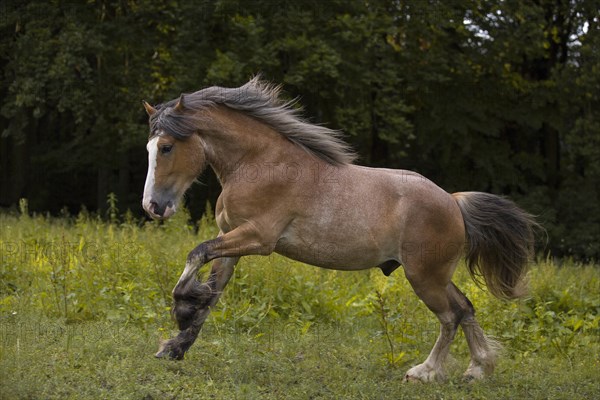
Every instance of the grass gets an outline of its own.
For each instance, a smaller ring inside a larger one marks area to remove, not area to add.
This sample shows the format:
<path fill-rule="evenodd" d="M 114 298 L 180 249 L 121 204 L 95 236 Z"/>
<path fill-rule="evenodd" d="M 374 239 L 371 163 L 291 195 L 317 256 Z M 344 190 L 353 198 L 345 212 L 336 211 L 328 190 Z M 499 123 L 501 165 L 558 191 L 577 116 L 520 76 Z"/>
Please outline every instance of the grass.
<path fill-rule="evenodd" d="M 492 398 L 579 399 L 600 398 L 600 280 L 598 266 L 579 266 L 569 261 L 560 267 L 548 261 L 532 265 L 530 298 L 509 303 L 495 299 L 473 283 L 461 266 L 454 282 L 472 299 L 484 330 L 504 343 L 505 350 L 493 377 L 470 385 L 460 379 L 468 363 L 468 351 L 462 332 L 457 335 L 448 364 L 449 380 L 442 384 L 415 385 L 401 383 L 407 368 L 425 359 L 439 330 L 435 319 L 412 292 L 400 269 L 387 279 L 377 270 L 350 273 L 316 269 L 278 256 L 243 258 L 216 311 L 211 314 L 198 341 L 181 362 L 153 359 L 159 340 L 172 334 L 174 327 L 169 315 L 170 291 L 180 275 L 187 251 L 217 233 L 210 215 L 199 222 L 197 231 L 188 226 L 185 212 L 164 224 L 144 223 L 112 214 L 109 223 L 83 212 L 76 218 L 52 218 L 28 215 L 24 203 L 21 215 L 0 215 L 0 399 L 118 398 L 129 399 L 284 399 L 488 399 Z"/>

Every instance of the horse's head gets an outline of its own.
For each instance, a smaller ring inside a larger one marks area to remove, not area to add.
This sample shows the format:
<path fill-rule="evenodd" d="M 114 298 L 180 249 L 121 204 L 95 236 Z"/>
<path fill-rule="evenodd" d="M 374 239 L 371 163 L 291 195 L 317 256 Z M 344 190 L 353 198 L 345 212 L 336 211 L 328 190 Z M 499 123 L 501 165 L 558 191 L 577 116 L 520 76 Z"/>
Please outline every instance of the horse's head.
<path fill-rule="evenodd" d="M 145 211 L 154 219 L 166 219 L 174 214 L 182 197 L 186 191 L 202 171 L 206 162 L 202 143 L 197 131 L 191 128 L 192 111 L 184 108 L 182 96 L 175 105 L 170 107 L 168 102 L 164 107 L 156 109 L 145 102 L 143 103 L 150 118 L 150 136 L 147 146 L 149 163 L 142 204 Z"/>

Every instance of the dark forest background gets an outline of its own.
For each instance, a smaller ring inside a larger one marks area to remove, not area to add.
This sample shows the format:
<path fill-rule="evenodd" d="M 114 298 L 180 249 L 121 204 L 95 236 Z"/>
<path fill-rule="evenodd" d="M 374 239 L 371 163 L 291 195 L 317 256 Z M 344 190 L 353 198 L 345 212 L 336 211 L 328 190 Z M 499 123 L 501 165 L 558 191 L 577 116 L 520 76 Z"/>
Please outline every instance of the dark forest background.
<path fill-rule="evenodd" d="M 238 86 L 260 71 L 265 79 L 283 84 L 286 96 L 299 98 L 312 121 L 343 130 L 361 157 L 360 164 L 416 170 L 449 191 L 476 190 L 508 195 L 537 216 L 547 230 L 552 255 L 598 260 L 600 253 L 600 26 L 597 0 L 385 1 L 310 0 L 282 2 L 269 0 L 175 1 L 4 1 L 0 7 L 0 62 L 2 70 L 0 89 L 0 206 L 10 208 L 26 197 L 32 211 L 56 213 L 65 208 L 74 214 L 83 207 L 104 214 L 109 193 L 117 194 L 119 208 L 143 217 L 140 203 L 146 171 L 147 120 L 141 100 L 155 104 L 210 85 Z M 217 180 L 208 171 L 187 198 L 193 216 L 198 217 L 219 192 Z"/>

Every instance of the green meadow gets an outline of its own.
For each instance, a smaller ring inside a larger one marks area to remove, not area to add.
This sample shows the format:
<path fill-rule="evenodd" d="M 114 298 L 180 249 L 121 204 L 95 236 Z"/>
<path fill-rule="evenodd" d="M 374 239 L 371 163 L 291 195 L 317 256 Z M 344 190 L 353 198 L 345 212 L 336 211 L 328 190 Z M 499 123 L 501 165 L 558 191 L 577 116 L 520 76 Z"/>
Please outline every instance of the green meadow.
<path fill-rule="evenodd" d="M 493 376 L 481 382 L 467 383 L 460 378 L 468 363 L 468 349 L 461 331 L 457 336 L 447 366 L 449 378 L 445 383 L 409 384 L 401 382 L 407 369 L 425 359 L 438 334 L 438 322 L 413 293 L 400 268 L 387 278 L 377 269 L 360 272 L 342 272 L 319 269 L 278 256 L 242 258 L 219 304 L 207 321 L 200 336 L 183 361 L 158 360 L 153 357 L 159 342 L 176 331 L 170 316 L 170 293 L 182 270 L 187 252 L 200 242 L 216 236 L 217 230 L 210 212 L 193 226 L 184 211 L 164 223 L 139 221 L 128 214 L 120 216 L 113 206 L 106 219 L 83 212 L 75 217 L 56 218 L 29 214 L 23 202 L 20 213 L 0 215 L 0 399 L 468 399 L 600 399 L 600 268 L 596 265 L 579 265 L 571 261 L 537 260 L 529 275 L 529 297 L 515 302 L 499 301 L 473 283 L 462 265 L 454 280 L 473 302 L 483 329 L 503 344 L 502 356 Z"/>

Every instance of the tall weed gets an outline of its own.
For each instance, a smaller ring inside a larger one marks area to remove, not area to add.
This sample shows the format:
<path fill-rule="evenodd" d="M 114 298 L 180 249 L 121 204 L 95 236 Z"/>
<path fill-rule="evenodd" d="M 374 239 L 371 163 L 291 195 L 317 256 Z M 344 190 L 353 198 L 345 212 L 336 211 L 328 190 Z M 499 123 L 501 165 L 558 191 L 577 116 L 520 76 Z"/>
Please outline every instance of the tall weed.
<path fill-rule="evenodd" d="M 108 221 L 83 209 L 76 217 L 54 218 L 42 215 L 30 215 L 25 201 L 21 202 L 19 214 L 0 214 L 0 315 L 34 311 L 71 322 L 106 319 L 144 325 L 170 326 L 171 291 L 183 268 L 187 253 L 198 244 L 219 234 L 210 208 L 199 223 L 191 224 L 189 214 L 183 209 L 172 219 L 163 223 L 136 220 L 129 212 L 119 216 L 116 198 L 110 197 Z M 295 334 L 304 334 L 323 326 L 351 326 L 356 322 L 372 326 L 372 340 L 387 349 L 381 360 L 393 366 L 403 366 L 423 357 L 423 352 L 428 351 L 438 332 L 437 320 L 414 294 L 400 269 L 387 279 L 378 269 L 356 272 L 342 272 L 315 268 L 275 255 L 267 257 L 244 257 L 236 268 L 236 272 L 209 321 L 218 329 L 261 335 L 273 320 L 284 321 Z M 474 304 L 483 328 L 504 343 L 506 347 L 521 355 L 541 351 L 568 356 L 581 347 L 600 349 L 600 281 L 597 267 L 568 264 L 559 267 L 547 260 L 533 266 L 530 276 L 531 295 L 524 300 L 509 303 L 495 299 L 474 284 L 461 265 L 454 280 Z M 457 340 L 454 349 L 466 354 L 468 350 L 463 340 Z"/>

